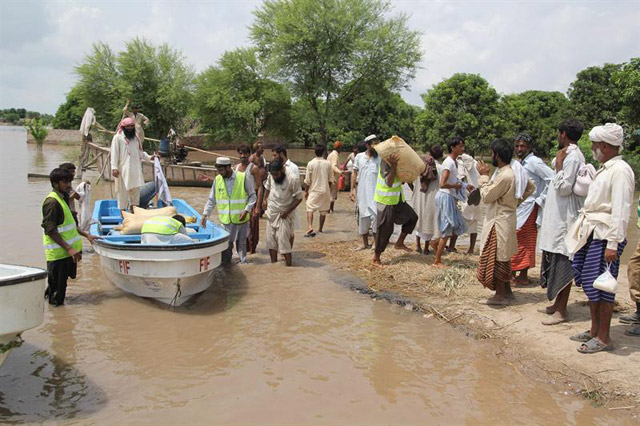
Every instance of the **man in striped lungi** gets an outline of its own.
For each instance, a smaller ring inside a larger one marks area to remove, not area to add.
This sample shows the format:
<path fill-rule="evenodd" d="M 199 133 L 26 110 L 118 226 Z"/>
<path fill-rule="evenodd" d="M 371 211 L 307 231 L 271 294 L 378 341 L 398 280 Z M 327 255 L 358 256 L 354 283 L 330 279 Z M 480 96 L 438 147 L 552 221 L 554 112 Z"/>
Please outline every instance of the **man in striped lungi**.
<path fill-rule="evenodd" d="M 528 269 L 535 267 L 535 254 L 538 231 L 542 218 L 542 213 L 548 185 L 554 175 L 551 168 L 532 152 L 534 139 L 526 133 L 521 133 L 515 139 L 515 152 L 523 167 L 528 177 L 535 185 L 535 192 L 519 205 L 516 212 L 517 218 L 516 228 L 517 234 L 518 252 L 511 258 L 513 279 L 515 285 L 529 285 Z M 519 270 L 519 276 L 515 275 Z"/>
<path fill-rule="evenodd" d="M 620 257 L 626 244 L 626 234 L 635 183 L 635 177 L 632 169 L 622 158 L 620 152 L 624 137 L 622 126 L 608 122 L 605 126 L 595 126 L 589 134 L 595 160 L 602 164 L 590 186 L 584 205 L 576 222 L 567 235 L 565 243 L 571 255 L 576 285 L 581 286 L 589 301 L 591 317 L 591 329 L 573 336 L 570 339 L 584 343 L 577 350 L 582 353 L 591 353 L 612 350 L 613 346 L 610 337 L 610 326 L 615 298 L 615 293 L 600 290 L 593 284 L 599 276 L 608 270 L 613 277 L 617 278 L 620 262 Z"/>

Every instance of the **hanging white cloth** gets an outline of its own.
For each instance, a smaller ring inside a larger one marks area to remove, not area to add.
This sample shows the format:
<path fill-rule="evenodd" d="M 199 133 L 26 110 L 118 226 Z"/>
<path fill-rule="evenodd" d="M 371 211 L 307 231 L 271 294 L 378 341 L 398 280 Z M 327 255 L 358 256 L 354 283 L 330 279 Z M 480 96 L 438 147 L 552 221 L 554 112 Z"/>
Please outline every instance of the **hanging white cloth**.
<path fill-rule="evenodd" d="M 89 133 L 91 128 L 96 122 L 95 117 L 95 111 L 92 107 L 88 107 L 85 112 L 79 130 L 82 135 L 86 137 Z"/>
<path fill-rule="evenodd" d="M 172 205 L 172 199 L 167 182 L 162 169 L 159 159 L 156 156 L 154 159 L 154 179 L 157 192 L 158 199 L 162 201 L 166 205 Z"/>
<path fill-rule="evenodd" d="M 516 199 L 521 200 L 526 190 L 528 182 L 528 177 L 526 172 L 524 168 L 520 162 L 512 158 L 510 165 L 513 171 L 515 179 L 515 195 Z M 494 180 L 498 172 L 499 168 L 496 167 L 495 171 L 490 180 L 490 182 Z"/>
<path fill-rule="evenodd" d="M 79 201 L 78 218 L 78 227 L 82 230 L 88 232 L 90 225 L 92 221 L 92 217 L 90 204 L 91 192 L 91 184 L 88 182 L 82 182 L 76 187 L 75 191 L 80 197 Z"/>

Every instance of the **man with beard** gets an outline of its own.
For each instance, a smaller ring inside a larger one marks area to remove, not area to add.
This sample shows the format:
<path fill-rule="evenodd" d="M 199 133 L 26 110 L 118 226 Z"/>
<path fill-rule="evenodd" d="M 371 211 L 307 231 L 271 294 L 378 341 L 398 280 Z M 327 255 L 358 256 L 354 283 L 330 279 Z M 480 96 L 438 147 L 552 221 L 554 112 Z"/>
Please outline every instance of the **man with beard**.
<path fill-rule="evenodd" d="M 524 171 L 514 171 L 511 164 L 513 153 L 513 145 L 507 139 L 498 139 L 491 142 L 492 164 L 497 168 L 489 180 L 489 167 L 482 162 L 478 162 L 477 169 L 481 176 L 479 177 L 481 199 L 487 206 L 481 251 L 476 273 L 478 281 L 484 286 L 495 291 L 495 295 L 484 302 L 488 305 L 506 305 L 513 296 L 510 285 L 511 275 L 511 257 L 517 253 L 516 232 L 516 208 L 519 200 L 528 198 L 535 189 L 532 182 L 526 178 Z"/>
<path fill-rule="evenodd" d="M 535 267 L 535 263 L 537 235 L 537 228 L 541 223 L 544 204 L 548 185 L 554 175 L 552 170 L 538 157 L 532 152 L 533 138 L 524 132 L 515 137 L 515 151 L 528 177 L 535 185 L 535 192 L 520 204 L 516 210 L 517 220 L 516 228 L 517 232 L 518 252 L 511 260 L 514 285 L 529 285 L 528 269 Z M 517 270 L 521 273 L 516 277 Z"/>
<path fill-rule="evenodd" d="M 290 175 L 280 158 L 276 158 L 269 165 L 270 174 L 265 184 L 266 193 L 265 197 L 267 226 L 266 234 L 267 238 L 267 245 L 272 263 L 277 262 L 279 254 L 285 257 L 286 266 L 292 266 L 292 242 L 294 231 L 294 219 L 293 214 L 302 200 L 302 191 L 299 179 Z"/>
<path fill-rule="evenodd" d="M 237 152 L 241 161 L 235 166 L 235 170 L 241 172 L 245 173 L 246 177 L 253 179 L 254 187 L 256 190 L 257 201 L 255 206 L 251 212 L 247 242 L 247 249 L 249 254 L 255 254 L 259 240 L 259 226 L 260 206 L 262 205 L 263 193 L 263 185 L 262 176 L 258 168 L 253 163 L 249 162 L 250 150 L 249 146 L 247 144 L 238 145 Z"/>
<path fill-rule="evenodd" d="M 241 263 L 246 264 L 248 222 L 257 198 L 252 178 L 247 179 L 245 173 L 233 170 L 231 166 L 231 160 L 227 157 L 218 157 L 215 164 L 217 173 L 202 215 L 201 226 L 206 226 L 206 221 L 213 209 L 217 204 L 219 219 L 224 228 L 229 232 L 229 246 L 222 254 L 222 262 L 228 264 L 231 260 L 234 243 Z"/>
<path fill-rule="evenodd" d="M 369 230 L 373 231 L 375 241 L 377 207 L 374 198 L 377 180 L 380 164 L 380 159 L 375 148 L 378 139 L 376 135 L 369 135 L 364 141 L 366 151 L 361 153 L 357 154 L 354 160 L 352 176 L 352 186 L 350 192 L 350 199 L 356 202 L 358 215 L 358 233 L 362 236 L 363 244 L 362 249 L 366 249 L 370 248 L 368 236 Z"/>
<path fill-rule="evenodd" d="M 574 273 L 564 241 L 568 231 L 578 217 L 578 212 L 582 208 L 585 198 L 576 194 L 573 189 L 577 178 L 578 172 L 585 164 L 585 158 L 577 144 L 584 130 L 583 126 L 577 119 L 567 119 L 558 125 L 558 152 L 551 165 L 555 170 L 555 174 L 548 188 L 540 230 L 539 247 L 542 252 L 540 279 L 541 286 L 547 290 L 547 297 L 549 301 L 556 300 L 552 305 L 539 310 L 550 316 L 542 321 L 542 325 L 554 325 L 567 321 L 567 307 L 572 283 L 574 279 Z"/>
<path fill-rule="evenodd" d="M 282 163 L 286 170 L 288 175 L 290 175 L 295 178 L 299 179 L 299 167 L 293 162 L 288 158 L 286 147 L 284 144 L 281 144 L 276 146 L 272 149 L 272 153 L 273 159 L 280 158 Z"/>
<path fill-rule="evenodd" d="M 143 151 L 142 145 L 142 141 L 138 136 L 136 132 L 136 122 L 131 118 L 125 118 L 120 123 L 119 128 L 112 140 L 111 145 L 111 171 L 112 175 L 115 179 L 115 187 L 119 209 L 124 210 L 140 205 L 140 187 L 145 185 L 142 169 L 142 159 L 149 161 L 152 157 Z"/>
<path fill-rule="evenodd" d="M 573 336 L 572 340 L 583 342 L 577 350 L 582 353 L 590 353 L 613 350 L 610 334 L 610 326 L 616 294 L 597 288 L 594 284 L 597 278 L 606 271 L 617 280 L 621 256 L 627 241 L 626 236 L 635 185 L 635 178 L 633 170 L 622 158 L 620 153 L 624 138 L 623 129 L 619 124 L 607 123 L 603 126 L 596 126 L 589 133 L 594 158 L 601 166 L 589 188 L 584 204 L 576 221 L 569 231 L 565 240 L 568 251 L 571 255 L 576 285 L 581 286 L 589 301 L 591 320 L 591 329 Z"/>

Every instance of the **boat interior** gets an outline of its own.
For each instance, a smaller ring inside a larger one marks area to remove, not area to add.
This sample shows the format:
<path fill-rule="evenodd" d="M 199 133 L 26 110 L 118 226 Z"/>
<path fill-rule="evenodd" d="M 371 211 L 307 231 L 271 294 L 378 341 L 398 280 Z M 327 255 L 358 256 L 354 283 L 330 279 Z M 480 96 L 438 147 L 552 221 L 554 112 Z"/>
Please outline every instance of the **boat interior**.
<path fill-rule="evenodd" d="M 123 235 L 114 227 L 121 224 L 123 220 L 122 212 L 118 209 L 116 200 L 97 200 L 93 212 L 93 222 L 90 229 L 90 234 L 103 237 L 101 241 L 120 245 L 137 244 L 141 243 L 141 234 Z M 223 238 L 227 235 L 226 231 L 210 222 L 208 222 L 206 227 L 200 226 L 200 221 L 201 215 L 192 207 L 188 203 L 181 199 L 174 199 L 172 204 L 176 209 L 178 214 L 182 215 L 186 218 L 190 217 L 195 218 L 195 222 L 186 224 L 188 235 L 195 243 L 184 243 L 181 245 L 188 245 L 207 242 Z M 165 206 L 160 203 L 159 208 Z"/>

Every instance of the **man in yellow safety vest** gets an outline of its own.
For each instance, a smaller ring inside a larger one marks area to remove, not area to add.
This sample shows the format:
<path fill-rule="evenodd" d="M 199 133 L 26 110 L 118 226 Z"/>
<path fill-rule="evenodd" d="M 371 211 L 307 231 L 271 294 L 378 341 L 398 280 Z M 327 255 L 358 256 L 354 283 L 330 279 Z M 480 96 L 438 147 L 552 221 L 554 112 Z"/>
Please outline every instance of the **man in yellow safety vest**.
<path fill-rule="evenodd" d="M 68 196 L 73 178 L 73 174 L 69 170 L 57 168 L 50 173 L 50 181 L 53 189 L 43 201 L 42 210 L 43 246 L 47 262 L 48 278 L 48 285 L 45 294 L 50 304 L 56 306 L 63 305 L 66 293 L 67 281 L 69 277 L 73 279 L 76 277 L 77 263 L 81 258 L 82 246 L 81 235 L 87 238 L 92 243 L 97 237 L 92 236 L 78 228 L 68 204 L 69 200 Z"/>
<path fill-rule="evenodd" d="M 186 226 L 186 221 L 184 217 L 177 214 L 171 217 L 167 216 L 154 216 L 145 221 L 141 230 L 141 244 L 169 245 L 178 244 L 186 244 L 195 242 L 187 235 Z"/>
<path fill-rule="evenodd" d="M 257 200 L 253 179 L 247 179 L 244 173 L 232 169 L 229 157 L 217 157 L 216 162 L 217 174 L 202 215 L 201 226 L 206 226 L 206 221 L 213 209 L 217 205 L 219 219 L 222 225 L 229 233 L 229 247 L 222 254 L 222 262 L 227 263 L 231 262 L 232 250 L 234 243 L 241 263 L 246 263 L 248 225 L 251 211 L 254 207 Z"/>
<path fill-rule="evenodd" d="M 418 216 L 409 204 L 405 201 L 403 193 L 402 182 L 396 175 L 397 166 L 399 158 L 395 153 L 389 156 L 386 161 L 382 161 L 379 169 L 374 198 L 377 206 L 375 242 L 375 248 L 373 264 L 381 267 L 380 255 L 385 249 L 393 233 L 395 224 L 402 226 L 401 232 L 394 246 L 397 250 L 413 251 L 404 244 L 406 236 L 412 233 L 418 220 Z"/>

